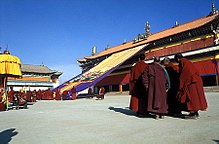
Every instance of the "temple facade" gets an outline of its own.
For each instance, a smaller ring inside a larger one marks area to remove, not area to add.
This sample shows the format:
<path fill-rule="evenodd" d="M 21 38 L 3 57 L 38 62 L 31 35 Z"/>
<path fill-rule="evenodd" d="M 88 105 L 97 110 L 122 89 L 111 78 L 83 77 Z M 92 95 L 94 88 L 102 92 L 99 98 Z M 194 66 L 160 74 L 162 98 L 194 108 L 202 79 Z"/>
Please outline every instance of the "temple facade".
<path fill-rule="evenodd" d="M 60 77 L 62 73 L 55 70 L 52 70 L 47 67 L 48 66 L 42 65 L 32 65 L 22 64 L 21 67 L 22 74 L 22 78 L 9 78 L 7 84 L 8 87 L 13 86 L 13 89 L 16 91 L 23 90 L 25 91 L 32 90 L 30 91 L 42 89 L 40 90 L 45 90 L 49 88 L 54 88 L 59 85 L 59 77 Z"/>
<path fill-rule="evenodd" d="M 185 57 L 192 61 L 195 65 L 203 79 L 204 86 L 218 85 L 219 81 L 218 73 L 219 61 L 219 47 L 218 43 L 219 33 L 219 13 L 215 9 L 213 2 L 212 4 L 212 10 L 209 15 L 205 16 L 183 24 L 179 24 L 177 21 L 171 28 L 155 33 L 150 33 L 150 26 L 148 22 L 145 25 L 145 32 L 142 34 L 138 34 L 136 39 L 135 37 L 132 41 L 122 43 L 122 44 L 106 49 L 98 53 L 92 53 L 92 55 L 76 60 L 79 62 L 82 69 L 82 73 L 97 65 L 102 61 L 106 59 L 113 54 L 130 49 L 135 48 L 139 46 L 146 45 L 143 49 L 129 59 L 124 62 L 116 69 L 93 86 L 98 88 L 103 86 L 108 91 L 118 91 L 120 92 L 129 90 L 129 86 L 130 70 L 133 65 L 137 61 L 136 57 L 141 53 L 145 54 L 147 63 L 152 63 L 152 58 L 158 56 L 162 59 L 167 56 L 173 61 L 174 55 L 178 53 L 182 53 Z M 97 51 L 96 50 L 92 50 L 93 52 Z"/>

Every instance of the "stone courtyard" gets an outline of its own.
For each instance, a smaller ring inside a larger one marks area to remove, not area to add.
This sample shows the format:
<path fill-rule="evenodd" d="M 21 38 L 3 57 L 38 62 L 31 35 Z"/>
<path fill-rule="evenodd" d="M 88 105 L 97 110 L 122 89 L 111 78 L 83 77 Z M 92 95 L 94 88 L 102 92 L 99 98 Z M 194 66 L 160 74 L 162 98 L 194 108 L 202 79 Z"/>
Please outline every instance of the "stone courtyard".
<path fill-rule="evenodd" d="M 134 144 L 132 143 L 139 144 L 158 144 L 162 143 L 173 144 L 199 144 L 201 143 L 206 144 L 219 143 L 219 93 L 213 92 L 206 93 L 209 107 L 207 111 L 200 112 L 201 118 L 197 120 L 188 120 L 170 117 L 165 117 L 165 119 L 160 120 L 156 120 L 152 118 L 139 118 L 133 115 L 135 114 L 127 108 L 129 104 L 130 96 L 120 96 L 122 95 L 106 96 L 105 100 L 88 99 L 84 98 L 73 101 L 39 101 L 33 105 L 29 105 L 29 109 L 17 110 L 12 110 L 0 113 L 0 143 L 5 144 L 9 143 L 16 144 L 70 144 L 74 143 L 81 144 Z"/>

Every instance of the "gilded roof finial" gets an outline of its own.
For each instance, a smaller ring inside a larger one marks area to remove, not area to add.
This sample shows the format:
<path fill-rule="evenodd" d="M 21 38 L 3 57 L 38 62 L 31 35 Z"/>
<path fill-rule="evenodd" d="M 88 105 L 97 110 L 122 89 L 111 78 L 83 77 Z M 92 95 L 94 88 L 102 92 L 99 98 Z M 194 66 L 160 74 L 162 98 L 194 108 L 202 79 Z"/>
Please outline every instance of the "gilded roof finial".
<path fill-rule="evenodd" d="M 216 11 L 215 6 L 213 0 L 212 3 L 212 13 L 211 11 L 212 15 L 216 14 Z"/>
<path fill-rule="evenodd" d="M 150 33 L 150 26 L 148 20 L 145 25 L 145 31 L 146 33 Z"/>

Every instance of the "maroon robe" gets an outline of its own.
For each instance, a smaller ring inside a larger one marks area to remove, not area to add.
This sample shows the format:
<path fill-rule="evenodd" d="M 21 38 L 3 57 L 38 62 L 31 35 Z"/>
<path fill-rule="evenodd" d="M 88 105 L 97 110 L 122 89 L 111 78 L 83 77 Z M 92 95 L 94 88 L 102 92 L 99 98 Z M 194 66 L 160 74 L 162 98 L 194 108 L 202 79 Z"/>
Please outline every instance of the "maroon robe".
<path fill-rule="evenodd" d="M 72 91 L 72 100 L 75 100 L 76 98 L 76 88 L 74 86 L 71 91 Z"/>
<path fill-rule="evenodd" d="M 67 98 L 68 90 L 65 90 L 62 94 L 62 100 L 67 100 Z"/>
<path fill-rule="evenodd" d="M 39 89 L 37 93 L 37 100 L 41 100 L 42 98 L 42 91 Z"/>
<path fill-rule="evenodd" d="M 45 93 L 46 97 L 46 100 L 53 100 L 54 98 L 53 99 L 53 94 L 50 90 L 49 88 Z"/>
<path fill-rule="evenodd" d="M 191 111 L 206 110 L 207 108 L 207 104 L 203 88 L 203 85 L 202 80 L 197 69 L 195 68 L 194 64 L 185 58 L 181 58 L 179 64 L 179 82 L 180 80 L 178 95 L 177 93 L 177 97 L 180 102 L 185 104 L 187 108 L 186 109 L 187 111 Z"/>
<path fill-rule="evenodd" d="M 10 90 L 8 93 L 8 100 L 11 104 L 13 102 L 14 90 Z"/>
<path fill-rule="evenodd" d="M 19 106 L 23 106 L 23 105 L 27 104 L 26 97 L 25 99 L 25 94 L 20 90 L 18 94 L 18 99 L 19 101 L 18 102 Z"/>
<path fill-rule="evenodd" d="M 130 90 L 129 92 L 131 96 L 130 103 L 130 109 L 137 112 L 142 113 L 146 112 L 145 111 L 145 101 L 146 93 L 142 83 L 141 76 L 144 70 L 147 69 L 148 65 L 142 60 L 135 64 L 131 70 L 130 80 L 129 84 L 130 88 Z"/>
<path fill-rule="evenodd" d="M 147 110 L 148 112 L 152 112 L 158 114 L 166 114 L 167 112 L 168 107 L 167 102 L 166 88 L 167 80 L 164 70 L 164 68 L 160 65 L 156 63 L 153 63 L 148 66 L 148 69 L 145 70 L 142 76 L 142 81 L 148 94 L 147 105 Z"/>
<path fill-rule="evenodd" d="M 27 102 L 31 102 L 32 101 L 31 98 L 32 93 L 33 92 L 29 91 L 24 95 L 26 96 L 26 100 Z"/>
<path fill-rule="evenodd" d="M 105 92 L 105 88 L 103 87 L 102 86 L 99 90 L 99 94 L 95 97 L 99 99 L 104 99 Z"/>
<path fill-rule="evenodd" d="M 5 111 L 6 109 L 6 105 L 5 105 L 3 101 L 2 103 L 2 98 L 3 100 L 2 95 L 4 94 L 0 94 L 0 111 Z"/>
<path fill-rule="evenodd" d="M 168 113 L 173 114 L 180 114 L 181 112 L 181 105 L 177 100 L 176 95 L 177 97 L 177 93 L 179 86 L 179 81 L 178 66 L 174 66 L 170 61 L 165 67 L 169 75 L 170 81 L 170 88 L 167 93 L 168 112 Z"/>
<path fill-rule="evenodd" d="M 32 93 L 32 102 L 36 102 L 37 97 L 37 93 L 35 89 Z"/>
<path fill-rule="evenodd" d="M 88 95 L 92 95 L 93 94 L 92 89 L 90 86 L 88 90 Z"/>
<path fill-rule="evenodd" d="M 61 96 L 59 88 L 57 88 L 55 94 L 56 92 L 55 96 L 55 100 L 61 100 Z"/>

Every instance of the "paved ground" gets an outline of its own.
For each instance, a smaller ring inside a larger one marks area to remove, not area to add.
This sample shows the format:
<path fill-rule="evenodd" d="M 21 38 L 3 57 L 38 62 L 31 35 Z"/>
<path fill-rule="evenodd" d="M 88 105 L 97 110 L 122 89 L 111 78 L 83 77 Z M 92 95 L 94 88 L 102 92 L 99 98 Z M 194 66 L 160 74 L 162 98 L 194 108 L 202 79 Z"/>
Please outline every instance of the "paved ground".
<path fill-rule="evenodd" d="M 112 144 L 150 144 L 154 143 L 181 144 L 189 144 L 202 143 L 204 144 L 219 143 L 219 93 L 207 93 L 207 97 L 209 105 L 209 109 L 205 112 L 201 112 L 201 118 L 198 120 L 186 120 L 169 117 L 167 117 L 163 120 L 155 120 L 151 118 L 138 118 L 134 116 L 132 112 L 127 109 L 130 96 L 108 96 L 105 100 L 85 99 L 79 99 L 75 101 L 41 101 L 29 107 L 29 110 L 13 110 L 6 112 L 0 112 L 0 144 L 10 143 L 17 144 L 70 144 L 74 143 L 81 144 L 103 144 L 107 143 Z"/>

